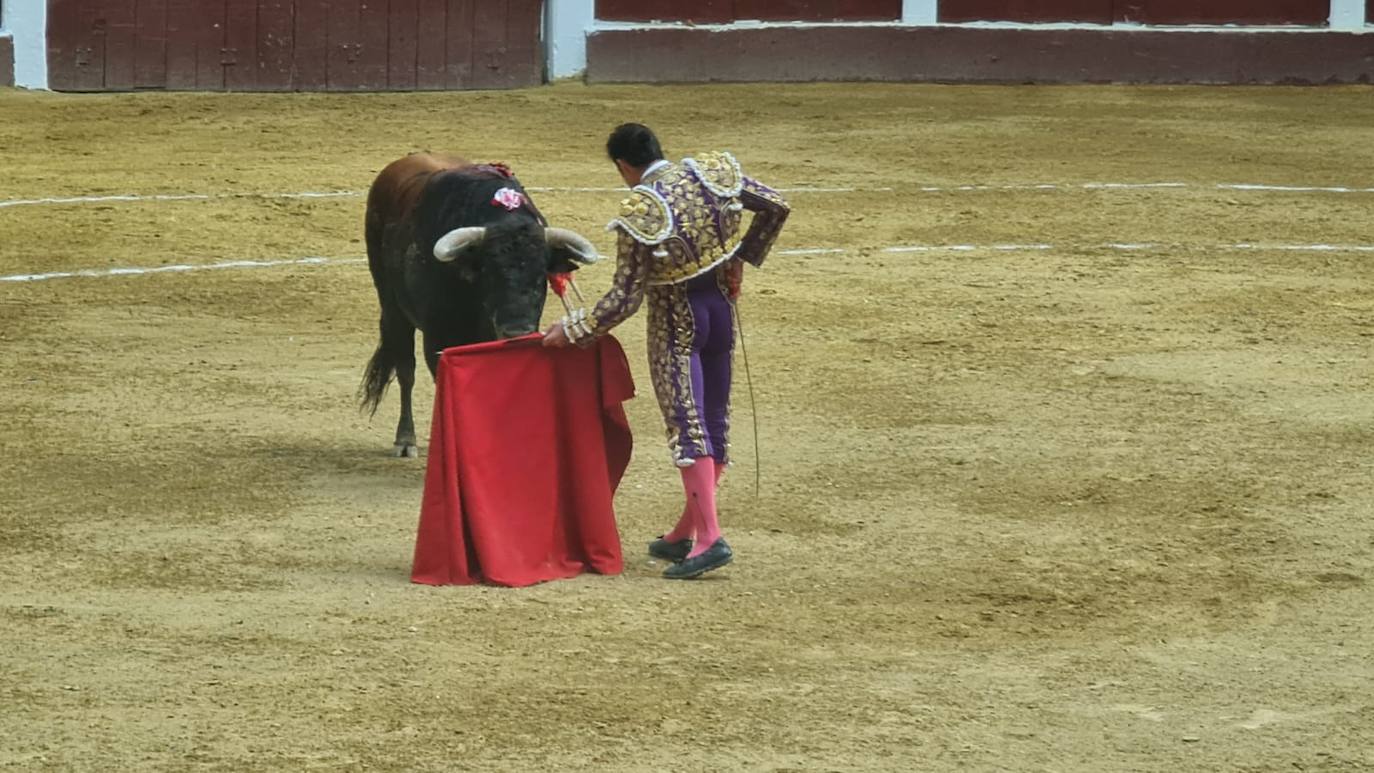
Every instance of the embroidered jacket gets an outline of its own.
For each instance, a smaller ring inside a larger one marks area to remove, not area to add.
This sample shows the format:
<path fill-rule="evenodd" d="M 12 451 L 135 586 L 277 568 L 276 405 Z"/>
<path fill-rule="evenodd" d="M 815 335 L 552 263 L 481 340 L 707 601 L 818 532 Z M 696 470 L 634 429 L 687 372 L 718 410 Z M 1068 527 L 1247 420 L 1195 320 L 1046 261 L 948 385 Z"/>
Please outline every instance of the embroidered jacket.
<path fill-rule="evenodd" d="M 736 159 L 729 152 L 714 152 L 683 160 L 681 164 L 665 164 L 646 176 L 622 202 L 620 213 L 607 228 L 618 233 L 618 264 L 611 289 L 588 314 L 589 327 L 594 334 L 603 334 L 636 312 L 648 287 L 674 285 L 711 271 L 735 257 L 759 267 L 763 263 L 790 211 L 786 201 L 774 190 L 744 175 Z M 742 239 L 739 234 L 744 209 L 754 212 L 752 223 Z"/>

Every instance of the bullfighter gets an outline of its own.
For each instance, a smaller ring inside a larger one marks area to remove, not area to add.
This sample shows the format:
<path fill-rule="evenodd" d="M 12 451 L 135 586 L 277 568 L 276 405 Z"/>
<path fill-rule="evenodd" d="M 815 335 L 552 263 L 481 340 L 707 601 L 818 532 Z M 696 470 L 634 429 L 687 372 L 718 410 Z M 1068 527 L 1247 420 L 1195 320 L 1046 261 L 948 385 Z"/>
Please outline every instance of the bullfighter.
<path fill-rule="evenodd" d="M 578 309 L 547 329 L 544 342 L 548 346 L 584 345 L 625 321 L 648 299 L 648 350 L 651 378 L 666 425 L 669 450 L 681 474 L 687 504 L 675 527 L 648 544 L 650 555 L 675 562 L 663 572 L 670 579 L 691 579 L 731 563 L 734 554 L 721 533 L 716 508 L 716 489 L 729 460 L 729 410 L 736 322 L 735 309 L 745 262 L 761 267 L 791 210 L 779 193 L 746 175 L 730 152 L 703 153 L 675 164 L 666 160 L 656 135 L 646 126 L 629 122 L 616 128 L 607 140 L 607 153 L 631 191 L 607 229 L 617 233 L 617 266 L 611 289 L 589 310 Z M 747 230 L 740 236 L 744 209 L 754 214 Z"/>

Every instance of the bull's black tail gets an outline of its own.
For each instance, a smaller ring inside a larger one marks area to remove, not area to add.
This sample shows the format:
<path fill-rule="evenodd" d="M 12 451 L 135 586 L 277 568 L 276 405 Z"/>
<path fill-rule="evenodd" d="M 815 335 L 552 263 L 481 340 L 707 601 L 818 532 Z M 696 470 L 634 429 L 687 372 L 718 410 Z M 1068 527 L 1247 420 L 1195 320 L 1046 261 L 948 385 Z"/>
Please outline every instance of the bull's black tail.
<path fill-rule="evenodd" d="M 365 370 L 359 389 L 360 408 L 371 416 L 376 412 L 396 369 L 396 363 L 384 341 L 378 345 Z"/>

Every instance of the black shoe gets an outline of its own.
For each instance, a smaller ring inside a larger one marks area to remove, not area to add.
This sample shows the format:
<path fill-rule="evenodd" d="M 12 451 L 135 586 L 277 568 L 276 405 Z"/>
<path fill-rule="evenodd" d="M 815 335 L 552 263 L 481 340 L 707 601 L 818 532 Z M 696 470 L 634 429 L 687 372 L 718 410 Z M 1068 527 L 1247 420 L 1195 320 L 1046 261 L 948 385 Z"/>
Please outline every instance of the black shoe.
<path fill-rule="evenodd" d="M 648 548 L 649 554 L 654 557 L 675 562 L 679 562 L 685 559 L 692 548 L 693 542 L 689 537 L 673 542 L 666 541 L 661 534 L 659 538 L 649 543 Z"/>
<path fill-rule="evenodd" d="M 687 558 L 665 570 L 663 576 L 669 579 L 691 579 L 729 564 L 733 559 L 733 552 L 723 537 L 717 540 L 704 552 L 694 557 Z"/>

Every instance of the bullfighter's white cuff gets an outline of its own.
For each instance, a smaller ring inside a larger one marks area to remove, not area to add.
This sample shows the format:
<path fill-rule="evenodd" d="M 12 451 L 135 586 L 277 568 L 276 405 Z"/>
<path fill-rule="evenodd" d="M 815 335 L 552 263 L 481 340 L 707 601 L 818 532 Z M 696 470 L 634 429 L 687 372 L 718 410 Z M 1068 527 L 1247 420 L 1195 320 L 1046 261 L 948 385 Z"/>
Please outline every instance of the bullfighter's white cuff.
<path fill-rule="evenodd" d="M 565 335 L 572 343 L 577 344 L 594 335 L 586 320 L 586 309 L 578 308 L 562 318 L 562 323 Z"/>

